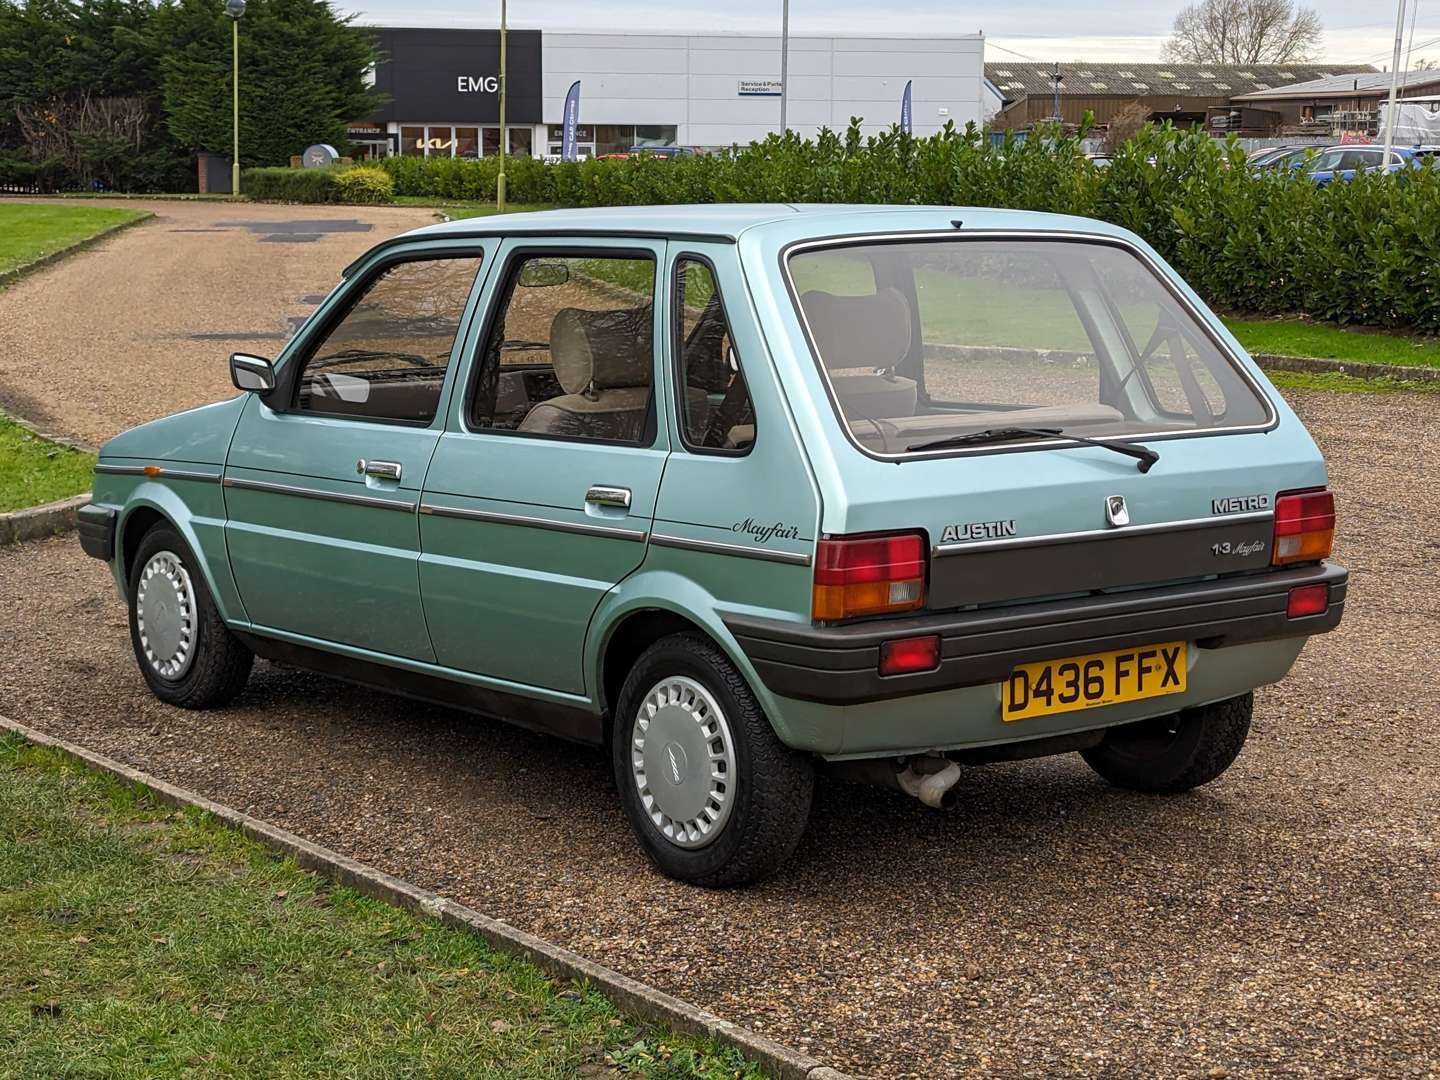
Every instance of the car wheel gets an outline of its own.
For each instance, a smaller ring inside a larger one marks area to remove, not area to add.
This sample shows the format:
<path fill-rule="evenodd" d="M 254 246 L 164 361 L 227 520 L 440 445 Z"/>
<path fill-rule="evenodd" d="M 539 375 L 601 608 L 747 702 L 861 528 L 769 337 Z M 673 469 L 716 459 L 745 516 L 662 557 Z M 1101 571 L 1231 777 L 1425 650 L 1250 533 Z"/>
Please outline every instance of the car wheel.
<path fill-rule="evenodd" d="M 254 655 L 232 635 L 220 617 L 189 547 L 173 528 L 159 524 L 144 535 L 131 569 L 129 585 L 129 621 L 133 648 L 142 674 L 155 696 L 169 704 L 196 710 L 226 704 L 242 690 L 250 674 Z"/>
<path fill-rule="evenodd" d="M 666 875 L 693 884 L 717 888 L 754 882 L 771 875 L 794 852 L 807 823 L 814 789 L 814 766 L 809 758 L 782 745 L 740 673 L 716 646 L 697 634 L 681 634 L 659 640 L 643 653 L 628 674 L 618 698 L 612 745 L 615 775 L 626 816 L 650 858 Z"/>
<path fill-rule="evenodd" d="M 1149 793 L 1180 793 L 1209 782 L 1222 774 L 1237 757 L 1248 735 L 1253 709 L 1252 692 L 1234 698 L 1156 718 L 1109 729 L 1100 744 L 1080 753 L 1096 773 L 1117 786 Z"/>

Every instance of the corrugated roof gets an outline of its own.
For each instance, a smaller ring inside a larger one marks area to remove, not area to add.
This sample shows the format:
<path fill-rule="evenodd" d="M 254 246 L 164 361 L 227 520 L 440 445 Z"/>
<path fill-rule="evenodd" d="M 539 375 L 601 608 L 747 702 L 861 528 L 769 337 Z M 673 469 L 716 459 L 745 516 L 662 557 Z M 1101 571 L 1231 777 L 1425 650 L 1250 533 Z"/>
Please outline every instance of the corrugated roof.
<path fill-rule="evenodd" d="M 1267 88 L 1237 96 L 1245 100 L 1261 101 L 1302 97 L 1344 96 L 1353 94 L 1357 91 L 1388 92 L 1391 79 L 1390 72 L 1368 72 L 1335 74 L 1301 83 Z M 1400 73 L 1400 85 L 1405 88 L 1440 85 L 1440 70 L 1418 70 Z"/>
<path fill-rule="evenodd" d="M 1091 96 L 1096 95 L 1226 97 L 1274 88 L 1286 88 L 1341 76 L 1384 77 L 1366 65 L 1289 64 L 1285 65 L 1201 65 L 1166 63 L 1145 64 L 1074 61 L 1060 64 L 1062 96 Z M 1007 61 L 985 64 L 985 73 L 1009 101 L 1032 95 L 1045 96 L 1053 95 L 1052 64 Z"/>

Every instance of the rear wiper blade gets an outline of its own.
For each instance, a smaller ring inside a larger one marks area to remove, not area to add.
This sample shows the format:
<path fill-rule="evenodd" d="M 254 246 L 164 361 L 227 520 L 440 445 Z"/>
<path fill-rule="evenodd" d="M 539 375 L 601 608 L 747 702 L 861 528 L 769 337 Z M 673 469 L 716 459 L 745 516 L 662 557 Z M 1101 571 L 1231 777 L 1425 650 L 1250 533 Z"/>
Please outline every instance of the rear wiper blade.
<path fill-rule="evenodd" d="M 1141 473 L 1147 473 L 1160 457 L 1157 451 L 1132 443 L 1094 439 L 1067 433 L 1058 428 L 1000 427 L 982 430 L 911 445 L 906 448 L 912 452 L 1001 442 L 1023 437 L 1060 438 L 1086 445 L 1097 446 L 1138 460 L 1138 468 Z"/>

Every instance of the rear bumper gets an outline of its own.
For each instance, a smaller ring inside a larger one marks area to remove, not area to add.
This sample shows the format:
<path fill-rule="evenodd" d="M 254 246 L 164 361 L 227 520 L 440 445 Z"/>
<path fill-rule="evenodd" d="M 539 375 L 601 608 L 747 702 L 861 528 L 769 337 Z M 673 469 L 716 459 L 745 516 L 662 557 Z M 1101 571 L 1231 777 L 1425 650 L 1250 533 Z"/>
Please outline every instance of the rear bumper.
<path fill-rule="evenodd" d="M 1334 629 L 1342 617 L 1349 574 L 1341 566 L 1325 564 L 1207 582 L 943 615 L 921 616 L 833 627 L 730 616 L 724 621 L 768 689 L 783 697 L 832 705 L 852 705 L 999 682 L 1018 664 L 1173 640 L 1195 642 L 1202 650 L 1312 635 Z M 887 640 L 934 633 L 941 637 L 941 661 L 935 671 L 884 677 L 878 671 L 880 644 Z M 1291 620 L 1286 613 L 1290 589 L 1307 584 L 1329 585 L 1329 606 L 1323 613 Z"/>
<path fill-rule="evenodd" d="M 114 556 L 117 513 L 116 508 L 91 504 L 80 508 L 77 515 L 77 527 L 80 544 L 85 553 L 108 562 Z"/>

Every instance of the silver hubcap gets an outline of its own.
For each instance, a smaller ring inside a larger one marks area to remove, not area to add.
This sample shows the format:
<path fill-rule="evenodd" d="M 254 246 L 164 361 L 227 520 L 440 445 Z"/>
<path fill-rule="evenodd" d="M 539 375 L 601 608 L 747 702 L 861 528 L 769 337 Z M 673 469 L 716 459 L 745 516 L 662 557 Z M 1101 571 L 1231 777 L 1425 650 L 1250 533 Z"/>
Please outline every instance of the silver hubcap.
<path fill-rule="evenodd" d="M 631 748 L 632 774 L 642 805 L 656 828 L 674 846 L 690 849 L 703 847 L 718 837 L 730 815 L 735 795 L 734 743 L 726 719 L 714 698 L 701 684 L 685 676 L 676 676 L 658 682 L 644 698 L 635 721 Z"/>
<path fill-rule="evenodd" d="M 183 678 L 193 662 L 195 640 L 194 593 L 190 576 L 178 557 L 169 551 L 161 551 L 152 556 L 141 573 L 136 593 L 135 604 L 137 628 L 143 652 L 152 669 L 163 678 L 173 681 Z"/>

